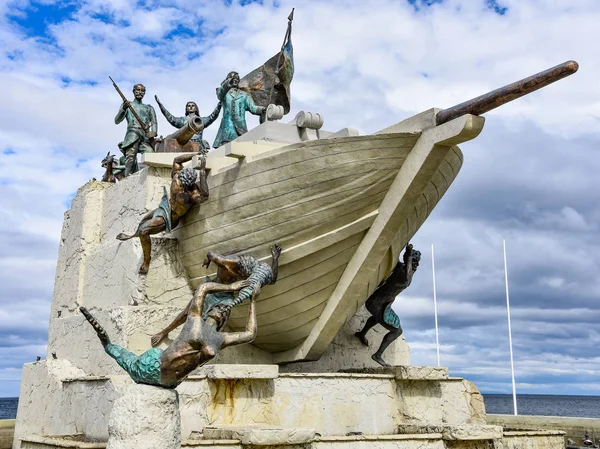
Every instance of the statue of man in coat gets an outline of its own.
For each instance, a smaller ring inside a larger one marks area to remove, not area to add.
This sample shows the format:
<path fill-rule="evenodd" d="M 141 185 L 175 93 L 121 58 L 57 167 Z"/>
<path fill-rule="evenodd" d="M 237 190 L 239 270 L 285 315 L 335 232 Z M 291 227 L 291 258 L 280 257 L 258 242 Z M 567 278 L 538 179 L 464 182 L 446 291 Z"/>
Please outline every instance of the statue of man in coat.
<path fill-rule="evenodd" d="M 238 72 L 230 72 L 225 79 L 217 89 L 217 97 L 223 104 L 223 115 L 217 135 L 213 144 L 213 148 L 217 148 L 233 140 L 247 132 L 247 126 L 245 118 L 245 114 L 247 111 L 255 115 L 262 115 L 265 111 L 265 107 L 256 105 L 251 95 L 247 92 L 239 88 L 240 78 Z"/>
<path fill-rule="evenodd" d="M 136 171 L 135 167 L 137 163 L 137 153 L 144 152 L 154 152 L 150 144 L 150 139 L 156 137 L 157 129 L 157 124 L 156 115 L 152 105 L 141 103 L 146 91 L 144 84 L 136 84 L 133 88 L 133 93 L 135 98 L 133 102 L 124 101 L 119 109 L 114 121 L 118 125 L 125 119 L 127 123 L 127 129 L 124 141 L 119 146 L 125 157 L 125 169 L 124 176 L 128 176 L 132 173 Z M 148 132 L 144 132 L 141 125 L 129 108 L 131 105 L 138 115 L 148 128 Z"/>

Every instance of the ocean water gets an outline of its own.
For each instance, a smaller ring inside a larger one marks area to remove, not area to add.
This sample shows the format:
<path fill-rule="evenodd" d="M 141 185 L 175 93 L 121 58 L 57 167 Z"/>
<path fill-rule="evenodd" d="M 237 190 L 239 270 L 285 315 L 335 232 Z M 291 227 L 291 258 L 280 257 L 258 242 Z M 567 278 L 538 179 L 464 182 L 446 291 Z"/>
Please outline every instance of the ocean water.
<path fill-rule="evenodd" d="M 517 395 L 517 411 L 519 415 L 557 416 L 576 417 L 600 418 L 600 396 L 535 395 Z M 487 413 L 492 414 L 513 414 L 513 399 L 512 395 L 502 394 L 483 394 Z"/>
<path fill-rule="evenodd" d="M 562 416 L 579 417 L 600 418 L 600 396 L 571 396 L 549 395 L 517 395 L 517 400 L 518 414 L 523 415 Z M 512 395 L 502 394 L 483 394 L 486 407 L 486 412 L 492 414 L 513 414 L 513 408 Z M 17 411 L 18 398 L 0 398 L 0 419 L 15 419 Z"/>
<path fill-rule="evenodd" d="M 14 419 L 16 418 L 18 402 L 18 398 L 0 398 L 0 419 Z"/>

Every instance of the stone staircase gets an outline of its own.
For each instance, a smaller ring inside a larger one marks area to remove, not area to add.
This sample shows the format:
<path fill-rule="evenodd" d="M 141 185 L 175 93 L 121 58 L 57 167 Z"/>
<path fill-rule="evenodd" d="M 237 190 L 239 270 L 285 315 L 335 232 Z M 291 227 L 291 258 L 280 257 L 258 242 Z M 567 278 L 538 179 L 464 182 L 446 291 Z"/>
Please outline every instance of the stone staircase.
<path fill-rule="evenodd" d="M 482 396 L 473 384 L 463 379 L 449 377 L 447 368 L 407 366 L 358 370 L 341 373 L 281 373 L 276 365 L 213 365 L 204 367 L 178 387 L 182 432 L 182 447 L 216 447 L 224 449 L 390 449 L 395 448 L 418 449 L 564 449 L 563 433 L 548 431 L 511 431 L 487 424 Z M 113 402 L 132 385 L 127 376 L 73 376 L 74 372 L 63 368 L 54 372 L 71 376 L 52 381 L 60 383 L 59 394 L 52 398 L 40 396 L 35 399 L 50 401 L 41 408 L 42 413 L 35 413 L 39 406 L 19 409 L 27 428 L 17 426 L 15 449 L 83 448 L 106 448 L 108 421 Z"/>

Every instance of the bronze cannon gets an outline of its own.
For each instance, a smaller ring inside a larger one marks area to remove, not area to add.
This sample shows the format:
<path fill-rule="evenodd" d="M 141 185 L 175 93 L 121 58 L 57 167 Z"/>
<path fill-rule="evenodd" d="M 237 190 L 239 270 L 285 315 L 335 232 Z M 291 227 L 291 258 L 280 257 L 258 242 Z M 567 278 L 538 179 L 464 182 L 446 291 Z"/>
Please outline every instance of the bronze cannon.
<path fill-rule="evenodd" d="M 198 152 L 200 149 L 199 144 L 190 140 L 195 134 L 203 130 L 204 126 L 202 118 L 196 115 L 189 115 L 187 124 L 173 133 L 164 138 L 157 139 L 155 150 L 157 152 Z"/>

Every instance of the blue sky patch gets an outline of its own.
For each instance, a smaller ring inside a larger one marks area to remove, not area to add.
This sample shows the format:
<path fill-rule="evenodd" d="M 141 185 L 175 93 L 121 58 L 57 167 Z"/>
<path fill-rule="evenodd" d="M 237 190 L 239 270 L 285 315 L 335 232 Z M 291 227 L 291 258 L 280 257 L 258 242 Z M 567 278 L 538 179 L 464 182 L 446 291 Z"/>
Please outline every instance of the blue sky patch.
<path fill-rule="evenodd" d="M 4 155 L 12 155 L 16 154 L 16 150 L 15 152 L 12 148 L 6 148 L 3 152 Z"/>
<path fill-rule="evenodd" d="M 407 0 L 409 4 L 410 4 L 414 7 L 415 11 L 418 11 L 422 9 L 420 8 L 426 7 L 424 8 L 429 7 L 437 3 L 443 3 L 443 0 Z"/>
<path fill-rule="evenodd" d="M 509 7 L 500 6 L 496 0 L 486 0 L 485 2 L 487 7 L 495 12 L 500 15 L 504 15 L 507 11 Z"/>
<path fill-rule="evenodd" d="M 29 5 L 15 14 L 9 17 L 11 21 L 26 30 L 28 35 L 32 37 L 40 37 L 53 41 L 53 37 L 48 32 L 48 26 L 59 23 L 69 19 L 73 13 L 77 10 L 77 6 L 72 2 L 58 2 L 54 4 L 42 4 L 36 1 L 31 1 Z"/>

